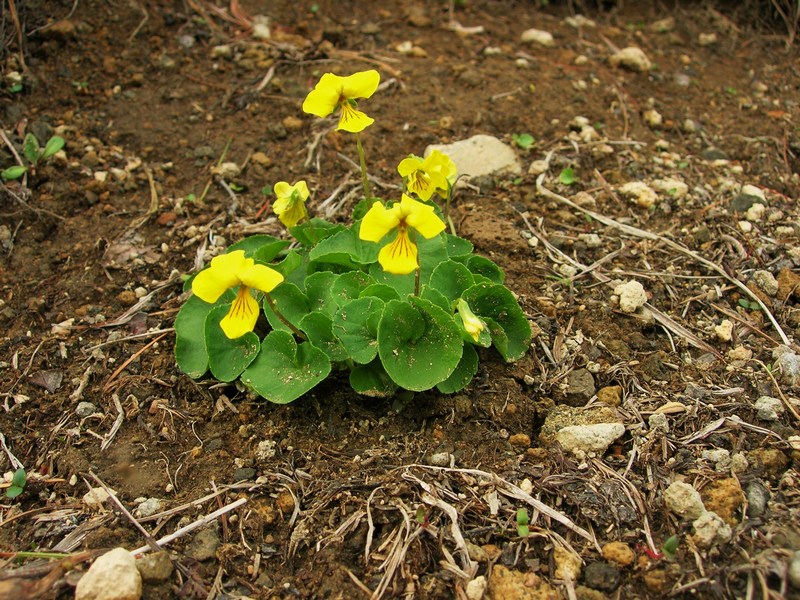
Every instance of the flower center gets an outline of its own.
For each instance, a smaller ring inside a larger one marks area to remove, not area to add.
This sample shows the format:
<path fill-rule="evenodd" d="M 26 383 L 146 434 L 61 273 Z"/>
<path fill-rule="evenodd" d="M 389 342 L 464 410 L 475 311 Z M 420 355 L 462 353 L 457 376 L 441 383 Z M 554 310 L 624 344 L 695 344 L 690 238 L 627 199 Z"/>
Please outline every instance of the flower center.
<path fill-rule="evenodd" d="M 240 319 L 248 317 L 251 313 L 251 309 L 248 303 L 250 295 L 250 288 L 242 284 L 239 289 L 237 295 L 232 304 L 229 315 L 234 318 Z"/>

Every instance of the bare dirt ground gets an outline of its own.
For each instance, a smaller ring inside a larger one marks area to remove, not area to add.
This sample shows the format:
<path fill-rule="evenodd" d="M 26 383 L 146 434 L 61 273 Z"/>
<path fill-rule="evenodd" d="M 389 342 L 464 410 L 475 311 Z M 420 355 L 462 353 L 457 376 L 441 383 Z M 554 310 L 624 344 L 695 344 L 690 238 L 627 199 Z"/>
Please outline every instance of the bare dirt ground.
<path fill-rule="evenodd" d="M 779 28 L 766 29 L 740 9 L 701 3 L 637 3 L 584 14 L 594 22 L 576 21 L 571 2 L 540 8 L 533 1 L 447 2 L 170 2 L 4 1 L 0 167 L 12 166 L 25 133 L 64 136 L 66 151 L 0 189 L 0 361 L 0 420 L 6 488 L 18 465 L 29 475 L 22 495 L 0 502 L 0 546 L 5 559 L 0 590 L 8 598 L 66 598 L 100 551 L 116 547 L 135 550 L 223 508 L 210 524 L 163 544 L 167 553 L 143 568 L 145 598 L 681 598 L 800 598 L 800 561 L 798 287 L 800 62 Z M 363 136 L 369 165 L 382 194 L 392 194 L 396 163 L 410 153 L 480 134 L 494 135 L 516 149 L 523 171 L 473 182 L 454 197 L 457 231 L 500 265 L 536 331 L 529 354 L 513 365 L 486 351 L 476 380 L 455 397 L 429 392 L 402 401 L 359 398 L 336 373 L 321 387 L 288 406 L 271 405 L 229 385 L 188 379 L 174 365 L 172 323 L 183 299 L 181 281 L 226 245 L 253 233 L 283 234 L 261 190 L 279 180 L 308 180 L 312 207 L 335 207 L 331 219 L 346 219 L 361 189 L 352 140 L 299 108 L 308 91 L 325 71 L 343 75 L 370 68 L 379 69 L 384 85 L 368 103 L 376 122 Z M 557 432 L 568 425 L 623 424 L 625 434 L 596 452 L 572 452 Z M 652 65 L 644 71 L 613 65 L 610 56 L 631 45 L 642 49 Z M 629 313 L 619 283 L 639 281 L 648 303 Z M 223 181 L 210 172 L 223 159 L 240 165 L 240 174 Z M 521 41 L 531 27 L 554 34 L 549 46 Z M 85 493 L 112 488 L 128 516 L 113 501 L 91 502 Z M 269 17 L 270 40 L 255 40 L 254 16 Z M 530 535 L 521 537 L 515 515 L 523 507 L 530 513 Z M 17 551 L 54 553 L 20 560 Z M 690 499 L 671 499 L 667 490 L 683 490 Z"/>

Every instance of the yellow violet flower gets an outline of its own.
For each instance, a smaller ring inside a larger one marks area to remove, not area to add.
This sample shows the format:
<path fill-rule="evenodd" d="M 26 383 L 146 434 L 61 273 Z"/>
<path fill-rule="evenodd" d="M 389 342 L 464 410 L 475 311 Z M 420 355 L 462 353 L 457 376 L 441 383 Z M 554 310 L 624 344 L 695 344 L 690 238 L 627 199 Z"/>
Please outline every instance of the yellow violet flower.
<path fill-rule="evenodd" d="M 309 196 L 309 192 L 306 181 L 302 180 L 293 185 L 283 181 L 277 182 L 273 188 L 277 198 L 273 205 L 273 210 L 278 216 L 281 222 L 288 228 L 294 227 L 302 220 L 308 217 L 305 203 Z"/>
<path fill-rule="evenodd" d="M 307 96 L 302 107 L 304 112 L 324 118 L 331 114 L 339 107 L 340 117 L 337 129 L 353 133 L 359 133 L 372 124 L 374 120 L 356 108 L 356 99 L 363 98 L 370 98 L 377 89 L 380 81 L 380 74 L 375 70 L 369 70 L 342 77 L 329 73 L 324 74 L 311 92 Z"/>
<path fill-rule="evenodd" d="M 461 298 L 459 298 L 457 302 L 457 309 L 462 321 L 463 326 L 466 332 L 472 337 L 475 342 L 479 341 L 480 336 L 486 325 L 482 320 L 473 313 L 466 301 Z"/>
<path fill-rule="evenodd" d="M 435 150 L 425 159 L 412 155 L 401 161 L 397 168 L 398 172 L 406 182 L 407 189 L 417 195 L 423 200 L 429 200 L 436 191 L 443 197 L 447 196 L 449 188 L 454 184 L 457 172 L 455 165 L 449 157 L 438 150 Z"/>
<path fill-rule="evenodd" d="M 239 286 L 237 294 L 228 313 L 219 324 L 228 339 L 235 339 L 254 329 L 259 313 L 259 305 L 251 293 L 251 288 L 268 293 L 283 281 L 283 275 L 265 265 L 258 264 L 251 258 L 246 258 L 243 249 L 213 257 L 210 267 L 199 273 L 192 282 L 192 290 L 197 297 L 206 302 L 214 304 L 227 289 Z"/>
<path fill-rule="evenodd" d="M 416 244 L 410 238 L 408 228 L 412 228 L 428 240 L 435 237 L 445 229 L 445 223 L 435 214 L 433 206 L 415 200 L 403 193 L 401 201 L 388 208 L 376 200 L 361 222 L 359 233 L 360 239 L 373 242 L 380 242 L 392 229 L 397 229 L 397 234 L 394 240 L 381 249 L 378 259 L 385 272 L 402 275 L 410 273 L 418 268 L 418 250 Z"/>

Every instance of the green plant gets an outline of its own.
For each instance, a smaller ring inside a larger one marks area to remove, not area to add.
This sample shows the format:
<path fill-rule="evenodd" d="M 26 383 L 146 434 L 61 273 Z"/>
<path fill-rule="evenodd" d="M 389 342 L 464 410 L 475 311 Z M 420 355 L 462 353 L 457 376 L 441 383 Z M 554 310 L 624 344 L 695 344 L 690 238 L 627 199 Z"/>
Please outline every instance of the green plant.
<path fill-rule="evenodd" d="M 675 558 L 675 554 L 677 550 L 679 543 L 679 538 L 677 535 L 673 535 L 665 541 L 662 546 L 662 550 L 665 557 L 671 560 Z"/>
<path fill-rule="evenodd" d="M 530 535 L 529 524 L 529 517 L 527 509 L 523 508 L 519 508 L 516 514 L 517 532 L 520 537 L 527 537 Z"/>
<path fill-rule="evenodd" d="M 184 288 L 193 291 L 176 317 L 176 359 L 181 370 L 195 379 L 210 374 L 222 382 L 237 382 L 272 402 L 281 404 L 293 401 L 337 371 L 348 370 L 350 386 L 362 395 L 381 397 L 436 388 L 440 393 L 453 393 L 465 387 L 477 373 L 479 356 L 476 348 L 494 347 L 507 362 L 519 359 L 527 351 L 532 330 L 514 295 L 503 285 L 504 273 L 495 263 L 474 253 L 472 243 L 446 231 L 444 212 L 431 198 L 449 200 L 455 175 L 452 161 L 443 155 L 424 160 L 411 156 L 400 169 L 406 191 L 399 200 L 385 202 L 370 195 L 363 146 L 356 136 L 365 198 L 355 206 L 349 225 L 310 217 L 305 204 L 310 195 L 305 181 L 275 183 L 273 209 L 295 241 L 260 234 L 243 239 L 212 260 L 210 266 L 186 281 Z M 328 96 L 339 102 L 340 129 L 358 134 L 374 121 L 356 109 L 355 98 L 368 98 L 378 86 L 376 71 L 342 78 L 327 73 L 303 104 L 306 111 L 325 117 L 338 107 L 320 106 L 314 96 L 323 84 L 333 88 Z"/>
<path fill-rule="evenodd" d="M 577 180 L 573 168 L 568 167 L 561 171 L 559 175 L 559 179 L 561 183 L 568 186 L 573 184 Z"/>
<path fill-rule="evenodd" d="M 24 138 L 22 147 L 24 159 L 28 164 L 20 164 L 9 167 L 0 172 L 0 177 L 4 180 L 13 180 L 18 179 L 29 172 L 34 172 L 40 161 L 49 159 L 64 147 L 65 143 L 64 139 L 59 136 L 52 136 L 47 142 L 44 148 L 41 148 L 37 138 L 33 134 L 29 133 Z"/>
<path fill-rule="evenodd" d="M 10 486 L 6 490 L 5 494 L 7 498 L 12 499 L 20 495 L 24 490 L 27 480 L 27 475 L 24 468 L 18 468 L 14 473 Z"/>
<path fill-rule="evenodd" d="M 535 138 L 531 135 L 527 133 L 514 133 L 512 135 L 512 139 L 516 145 L 520 148 L 524 150 L 528 150 L 533 146 L 535 142 Z"/>

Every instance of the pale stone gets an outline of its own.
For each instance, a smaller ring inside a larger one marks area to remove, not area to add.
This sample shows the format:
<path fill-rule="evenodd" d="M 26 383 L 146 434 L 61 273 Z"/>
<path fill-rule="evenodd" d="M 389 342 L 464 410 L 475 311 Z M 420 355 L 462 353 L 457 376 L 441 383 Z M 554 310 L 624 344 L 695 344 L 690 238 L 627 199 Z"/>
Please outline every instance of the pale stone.
<path fill-rule="evenodd" d="M 688 185 L 679 179 L 671 178 L 665 178 L 663 179 L 658 179 L 652 182 L 653 188 L 657 191 L 667 195 L 675 199 L 680 199 L 686 196 L 688 192 Z"/>
<path fill-rule="evenodd" d="M 694 520 L 698 518 L 706 512 L 704 504 L 700 494 L 692 485 L 679 481 L 675 481 L 664 491 L 664 500 L 667 508 L 679 516 L 687 520 Z"/>
<path fill-rule="evenodd" d="M 75 592 L 75 600 L 140 600 L 142 592 L 142 581 L 134 558 L 131 553 L 123 548 L 116 548 L 96 559 L 89 569 L 78 582 Z"/>
<path fill-rule="evenodd" d="M 618 192 L 624 197 L 629 200 L 634 202 L 638 206 L 642 208 L 651 208 L 657 201 L 657 195 L 655 191 L 646 184 L 638 181 L 629 182 L 619 187 Z"/>
<path fill-rule="evenodd" d="M 766 211 L 765 205 L 760 203 L 755 203 L 746 211 L 745 216 L 746 220 L 750 222 L 758 222 L 762 220 Z"/>
<path fill-rule="evenodd" d="M 522 167 L 515 151 L 496 137 L 480 134 L 467 139 L 444 145 L 430 145 L 425 150 L 424 155 L 427 156 L 435 150 L 439 150 L 450 157 L 456 165 L 459 176 L 477 177 L 502 174 L 518 174 L 522 173 Z"/>
<path fill-rule="evenodd" d="M 715 545 L 728 542 L 732 536 L 732 531 L 730 526 L 726 523 L 715 513 L 711 511 L 707 511 L 702 514 L 693 522 L 694 532 L 692 539 L 698 547 L 705 549 L 710 548 Z"/>
<path fill-rule="evenodd" d="M 614 288 L 614 294 L 619 297 L 619 306 L 621 311 L 625 313 L 633 313 L 646 304 L 647 300 L 647 296 L 644 287 L 637 281 L 631 280 L 620 284 Z"/>
<path fill-rule="evenodd" d="M 522 32 L 520 40 L 524 43 L 529 43 L 536 44 L 547 47 L 551 47 L 555 44 L 554 39 L 552 34 L 546 31 L 532 28 Z"/>
<path fill-rule="evenodd" d="M 555 566 L 555 579 L 567 581 L 576 581 L 580 578 L 582 563 L 581 558 L 572 552 L 561 546 L 555 546 L 553 553 L 553 558 Z"/>
<path fill-rule="evenodd" d="M 723 342 L 729 342 L 732 340 L 733 330 L 733 324 L 729 319 L 724 319 L 719 325 L 714 326 L 714 332 L 717 339 Z"/>
<path fill-rule="evenodd" d="M 743 195 L 754 196 L 759 198 L 765 201 L 762 203 L 766 204 L 766 200 L 764 192 L 760 187 L 750 184 L 746 184 L 742 187 L 741 192 Z"/>
<path fill-rule="evenodd" d="M 800 551 L 795 551 L 790 560 L 787 574 L 790 585 L 796 589 L 800 589 Z"/>
<path fill-rule="evenodd" d="M 140 517 L 148 517 L 162 511 L 162 501 L 157 498 L 148 498 L 141 502 L 135 511 L 135 514 Z"/>
<path fill-rule="evenodd" d="M 639 47 L 627 47 L 613 54 L 609 59 L 610 64 L 615 67 L 620 67 L 639 72 L 645 72 L 650 70 L 651 66 L 651 62 L 644 52 Z"/>
<path fill-rule="evenodd" d="M 759 289 L 769 296 L 775 296 L 778 292 L 779 287 L 778 282 L 774 275 L 770 272 L 766 270 L 758 270 L 753 273 L 752 278 L 753 281 Z"/>
<path fill-rule="evenodd" d="M 781 400 L 777 398 L 766 396 L 761 396 L 756 401 L 754 406 L 757 411 L 757 417 L 764 421 L 776 421 L 784 411 L 784 406 Z"/>
<path fill-rule="evenodd" d="M 591 425 L 575 425 L 562 428 L 556 434 L 556 439 L 565 450 L 577 454 L 591 452 L 603 454 L 613 442 L 625 433 L 625 426 L 621 423 L 600 423 Z"/>
<path fill-rule="evenodd" d="M 218 166 L 212 168 L 211 173 L 219 176 L 224 179 L 232 179 L 236 177 L 241 173 L 241 169 L 236 163 L 232 162 L 224 162 Z"/>
<path fill-rule="evenodd" d="M 531 164 L 528 170 L 529 174 L 536 176 L 547 171 L 548 169 L 548 165 L 547 161 L 543 160 L 534 160 Z"/>
<path fill-rule="evenodd" d="M 481 600 L 485 594 L 488 584 L 486 577 L 482 575 L 468 582 L 465 589 L 466 595 L 469 600 Z"/>
<path fill-rule="evenodd" d="M 103 487 L 96 487 L 90 489 L 83 497 L 83 502 L 88 507 L 97 510 L 109 499 L 110 495 Z"/>
<path fill-rule="evenodd" d="M 643 119 L 648 126 L 653 129 L 658 128 L 663 124 L 663 117 L 659 112 L 654 109 L 647 109 L 642 115 Z"/>
<path fill-rule="evenodd" d="M 716 33 L 700 33 L 698 37 L 698 44 L 701 46 L 708 46 L 712 45 L 716 43 L 718 39 Z"/>

